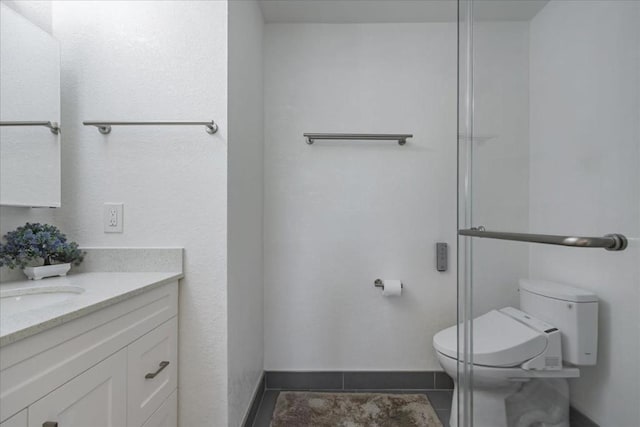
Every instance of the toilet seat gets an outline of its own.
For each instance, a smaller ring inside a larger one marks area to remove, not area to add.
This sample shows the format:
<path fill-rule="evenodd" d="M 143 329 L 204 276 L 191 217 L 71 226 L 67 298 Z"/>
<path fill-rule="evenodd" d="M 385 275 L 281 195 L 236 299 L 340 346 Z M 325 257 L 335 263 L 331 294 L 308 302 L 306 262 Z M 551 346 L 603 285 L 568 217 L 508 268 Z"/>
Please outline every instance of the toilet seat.
<path fill-rule="evenodd" d="M 496 367 L 484 366 L 473 364 L 473 385 L 477 388 L 503 386 L 508 383 L 517 382 L 525 382 L 533 379 L 546 378 L 576 378 L 580 377 L 580 371 L 577 367 L 565 366 L 559 370 L 526 370 L 519 367 Z M 448 374 L 455 380 L 456 372 L 461 372 L 463 368 L 462 363 L 455 358 L 451 358 L 438 352 L 437 355 L 439 363 Z"/>
<path fill-rule="evenodd" d="M 547 334 L 522 322 L 522 319 L 533 319 L 525 313 L 513 308 L 509 307 L 501 310 L 493 310 L 473 320 L 473 364 L 482 366 L 495 367 L 515 367 L 543 353 L 547 347 Z M 437 333 L 433 339 L 434 348 L 441 354 L 457 360 L 457 326 L 455 325 Z"/>

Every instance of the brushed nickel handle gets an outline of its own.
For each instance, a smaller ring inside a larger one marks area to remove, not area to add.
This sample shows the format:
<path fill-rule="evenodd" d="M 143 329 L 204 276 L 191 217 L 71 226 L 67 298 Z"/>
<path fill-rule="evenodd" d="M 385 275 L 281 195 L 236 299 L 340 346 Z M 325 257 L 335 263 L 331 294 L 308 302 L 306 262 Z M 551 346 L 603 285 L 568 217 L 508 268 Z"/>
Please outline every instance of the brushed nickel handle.
<path fill-rule="evenodd" d="M 58 427 L 58 422 L 52 421 L 47 421 L 43 423 L 42 427 Z"/>
<path fill-rule="evenodd" d="M 153 373 L 148 373 L 145 375 L 145 379 L 152 379 L 156 377 L 159 373 L 167 367 L 170 363 L 169 361 L 164 361 L 160 362 L 159 367 L 157 371 Z M 45 427 L 50 427 L 48 426 L 42 426 Z M 57 427 L 55 426 L 50 426 L 53 427 Z"/>

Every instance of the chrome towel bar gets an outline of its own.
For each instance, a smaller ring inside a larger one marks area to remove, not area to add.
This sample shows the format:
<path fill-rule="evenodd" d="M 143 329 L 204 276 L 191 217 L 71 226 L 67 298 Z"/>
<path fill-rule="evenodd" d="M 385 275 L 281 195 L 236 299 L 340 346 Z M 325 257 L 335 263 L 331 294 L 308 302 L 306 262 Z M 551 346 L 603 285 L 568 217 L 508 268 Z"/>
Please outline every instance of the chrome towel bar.
<path fill-rule="evenodd" d="M 621 234 L 608 234 L 602 237 L 567 236 L 557 235 L 534 234 L 506 232 L 487 231 L 481 226 L 468 229 L 460 229 L 457 234 L 465 236 L 496 239 L 525 242 L 539 243 L 557 245 L 572 247 L 601 248 L 612 251 L 623 251 L 627 246 L 627 240 L 625 236 Z"/>
<path fill-rule="evenodd" d="M 89 126 L 93 126 L 97 127 L 100 133 L 105 135 L 110 133 L 112 126 L 141 126 L 150 125 L 152 126 L 169 125 L 179 126 L 184 125 L 200 125 L 205 126 L 206 133 L 215 134 L 218 129 L 218 125 L 212 120 L 210 121 L 84 121 L 82 125 Z"/>
<path fill-rule="evenodd" d="M 345 133 L 304 133 L 303 136 L 307 138 L 307 144 L 311 145 L 316 140 L 388 140 L 397 141 L 399 145 L 405 145 L 407 138 L 412 138 L 414 134 L 367 134 Z"/>
<path fill-rule="evenodd" d="M 0 121 L 0 126 L 41 126 L 49 128 L 52 133 L 56 135 L 60 133 L 60 128 L 57 122 L 45 121 Z"/>

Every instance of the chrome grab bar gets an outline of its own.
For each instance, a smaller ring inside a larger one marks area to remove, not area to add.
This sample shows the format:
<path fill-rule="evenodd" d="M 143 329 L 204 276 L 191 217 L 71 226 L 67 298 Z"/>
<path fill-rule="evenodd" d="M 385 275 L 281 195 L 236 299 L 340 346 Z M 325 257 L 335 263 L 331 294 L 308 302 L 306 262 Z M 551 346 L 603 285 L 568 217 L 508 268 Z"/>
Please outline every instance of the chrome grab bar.
<path fill-rule="evenodd" d="M 49 128 L 52 133 L 56 135 L 60 133 L 60 128 L 57 122 L 47 121 L 0 121 L 0 126 L 41 126 Z"/>
<path fill-rule="evenodd" d="M 496 239 L 514 241 L 539 243 L 574 247 L 597 248 L 602 248 L 612 251 L 623 251 L 627 246 L 627 240 L 625 236 L 621 234 L 608 234 L 602 237 L 567 236 L 557 235 L 534 234 L 522 233 L 487 231 L 481 226 L 468 229 L 460 229 L 457 234 L 465 236 Z"/>
<path fill-rule="evenodd" d="M 307 144 L 311 145 L 316 140 L 390 140 L 396 140 L 399 145 L 405 145 L 407 138 L 412 138 L 414 134 L 367 134 L 345 133 L 304 133 L 303 136 L 307 138 Z"/>
<path fill-rule="evenodd" d="M 88 126 L 93 126 L 97 127 L 100 133 L 105 135 L 110 133 L 112 126 L 139 126 L 150 125 L 154 126 L 165 125 L 174 125 L 178 126 L 183 125 L 200 125 L 205 126 L 206 133 L 215 134 L 218 129 L 218 125 L 212 120 L 210 121 L 83 121 L 83 125 Z"/>

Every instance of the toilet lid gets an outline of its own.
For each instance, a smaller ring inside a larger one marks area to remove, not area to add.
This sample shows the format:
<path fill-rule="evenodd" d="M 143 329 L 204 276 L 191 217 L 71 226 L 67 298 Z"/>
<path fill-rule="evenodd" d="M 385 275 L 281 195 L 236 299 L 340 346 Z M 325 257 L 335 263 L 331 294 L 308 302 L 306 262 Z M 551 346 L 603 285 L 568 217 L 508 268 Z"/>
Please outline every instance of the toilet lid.
<path fill-rule="evenodd" d="M 546 349 L 547 339 L 544 334 L 523 324 L 506 314 L 496 310 L 493 310 L 473 320 L 473 364 L 497 367 L 508 367 L 517 366 L 530 359 L 540 354 Z M 451 358 L 457 358 L 457 327 L 453 326 L 437 333 L 433 339 L 434 346 L 437 351 Z"/>

